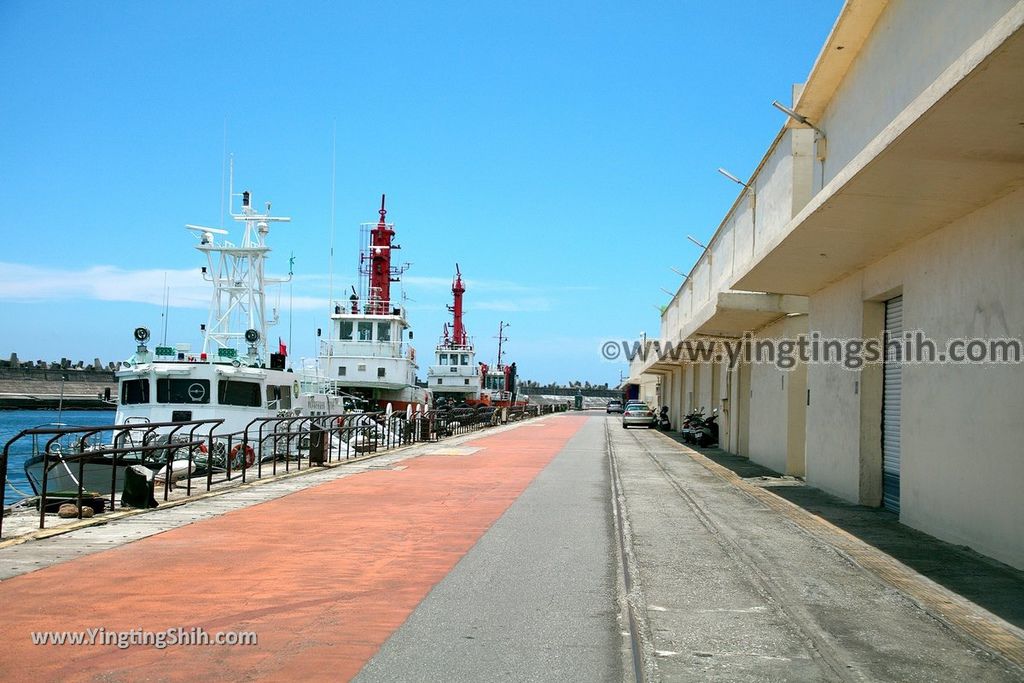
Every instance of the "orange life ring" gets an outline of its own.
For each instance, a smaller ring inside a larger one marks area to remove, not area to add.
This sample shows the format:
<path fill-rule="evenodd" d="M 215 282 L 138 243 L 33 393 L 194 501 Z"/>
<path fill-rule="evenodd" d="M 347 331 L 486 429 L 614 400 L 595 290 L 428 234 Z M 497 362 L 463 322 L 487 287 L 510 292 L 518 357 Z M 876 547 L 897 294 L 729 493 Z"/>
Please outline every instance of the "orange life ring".
<path fill-rule="evenodd" d="M 247 468 L 253 465 L 255 461 L 255 453 L 251 446 L 245 444 L 244 457 L 244 467 Z M 236 457 L 238 453 L 243 446 L 240 442 L 233 447 L 230 453 L 230 458 L 232 463 L 236 463 Z"/>

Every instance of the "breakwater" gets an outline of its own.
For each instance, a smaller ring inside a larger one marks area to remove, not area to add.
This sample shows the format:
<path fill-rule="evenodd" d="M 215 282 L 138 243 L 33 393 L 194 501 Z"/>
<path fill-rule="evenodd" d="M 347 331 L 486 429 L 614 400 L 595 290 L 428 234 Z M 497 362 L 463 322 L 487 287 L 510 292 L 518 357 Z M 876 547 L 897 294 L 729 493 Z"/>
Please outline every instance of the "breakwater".
<path fill-rule="evenodd" d="M 97 409 L 110 410 L 117 397 L 117 383 L 114 376 L 115 362 L 104 364 L 97 358 L 90 364 L 64 358 L 59 361 L 20 361 L 15 353 L 8 360 L 0 360 L 0 409 L 55 409 L 61 406 L 66 409 Z"/>

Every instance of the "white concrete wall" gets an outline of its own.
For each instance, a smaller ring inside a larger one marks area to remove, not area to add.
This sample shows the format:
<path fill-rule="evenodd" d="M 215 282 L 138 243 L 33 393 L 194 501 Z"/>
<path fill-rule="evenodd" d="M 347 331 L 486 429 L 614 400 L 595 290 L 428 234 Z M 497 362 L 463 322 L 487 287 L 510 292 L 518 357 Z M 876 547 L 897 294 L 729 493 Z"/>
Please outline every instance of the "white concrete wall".
<path fill-rule="evenodd" d="M 805 427 L 804 403 L 799 400 L 805 393 L 805 370 L 782 370 L 773 362 L 750 363 L 748 394 L 749 399 L 748 453 L 744 454 L 753 461 L 784 474 L 803 474 L 802 467 L 793 467 L 803 450 L 803 434 Z M 807 332 L 807 316 L 783 319 L 757 331 L 756 337 L 763 339 L 793 338 Z"/>
<path fill-rule="evenodd" d="M 756 221 L 751 252 L 757 257 L 763 254 L 765 246 L 786 227 L 793 216 L 793 206 L 792 197 L 794 168 L 792 154 L 793 136 L 806 136 L 808 131 L 787 129 L 765 161 L 754 183 L 756 191 Z"/>
<path fill-rule="evenodd" d="M 922 364 L 904 366 L 901 444 L 901 521 L 940 538 L 965 545 L 1018 567 L 1024 567 L 1024 456 L 1020 447 L 1024 440 L 1024 364 L 988 366 Z M 810 327 L 826 337 L 860 337 L 865 301 L 878 301 L 903 292 L 905 330 L 920 330 L 941 344 L 954 337 L 1024 337 L 1024 190 L 1018 190 L 810 297 Z M 807 423 L 807 482 L 856 502 L 861 497 L 861 423 L 874 421 L 875 415 L 861 415 L 861 397 L 854 393 L 861 373 L 832 366 L 813 365 L 807 373 L 811 397 Z"/>
<path fill-rule="evenodd" d="M 1015 0 L 890 0 L 817 125 L 828 135 L 828 153 L 824 165 L 825 185 L 973 43 L 978 39 L 1015 4 Z M 820 173 L 815 173 L 815 190 L 822 186 Z"/>
<path fill-rule="evenodd" d="M 641 377 L 641 381 L 639 393 L 639 399 L 653 407 L 658 404 L 661 381 L 660 375 L 646 374 Z"/>
<path fill-rule="evenodd" d="M 703 408 L 706 415 L 710 414 L 714 406 L 712 391 L 712 365 L 703 363 L 694 365 L 696 380 L 695 402 L 697 410 Z"/>

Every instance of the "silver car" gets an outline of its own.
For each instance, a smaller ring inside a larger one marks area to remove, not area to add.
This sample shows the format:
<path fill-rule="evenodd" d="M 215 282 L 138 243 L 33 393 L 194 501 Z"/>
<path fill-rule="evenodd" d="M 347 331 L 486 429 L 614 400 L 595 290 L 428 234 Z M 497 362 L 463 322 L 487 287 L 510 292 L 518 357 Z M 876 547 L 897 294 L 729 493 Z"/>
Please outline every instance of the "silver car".
<path fill-rule="evenodd" d="M 637 402 L 629 402 L 624 409 L 622 425 L 624 429 L 633 426 L 640 426 L 650 428 L 654 427 L 656 423 L 655 414 L 647 405 Z"/>

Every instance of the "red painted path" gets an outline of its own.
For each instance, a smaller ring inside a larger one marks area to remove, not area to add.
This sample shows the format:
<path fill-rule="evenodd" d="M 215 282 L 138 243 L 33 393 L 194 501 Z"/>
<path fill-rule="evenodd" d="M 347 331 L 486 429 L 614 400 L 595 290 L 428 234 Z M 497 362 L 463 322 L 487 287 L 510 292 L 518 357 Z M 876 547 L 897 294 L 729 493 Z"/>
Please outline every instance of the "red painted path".
<path fill-rule="evenodd" d="M 502 514 L 583 425 L 586 417 L 562 416 L 462 444 L 483 449 L 469 456 L 423 456 L 402 462 L 404 471 L 371 471 L 338 480 L 0 583 L 0 680 L 174 681 L 211 677 L 227 680 L 345 680 L 354 676 L 421 601 Z M 161 650 L 139 645 L 123 650 L 110 646 L 38 646 L 31 644 L 31 631 L 80 630 L 99 627 L 110 631 L 201 627 L 207 631 L 256 631 L 258 646 L 173 647 Z"/>

